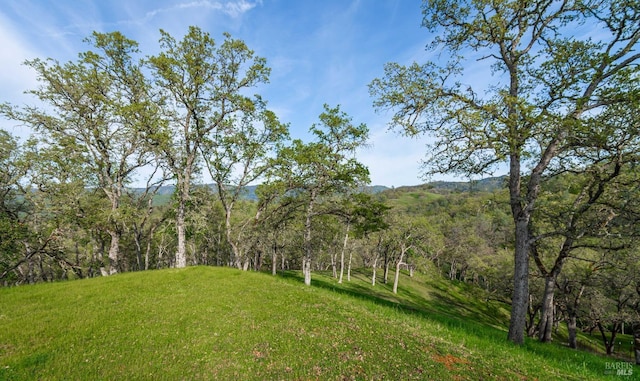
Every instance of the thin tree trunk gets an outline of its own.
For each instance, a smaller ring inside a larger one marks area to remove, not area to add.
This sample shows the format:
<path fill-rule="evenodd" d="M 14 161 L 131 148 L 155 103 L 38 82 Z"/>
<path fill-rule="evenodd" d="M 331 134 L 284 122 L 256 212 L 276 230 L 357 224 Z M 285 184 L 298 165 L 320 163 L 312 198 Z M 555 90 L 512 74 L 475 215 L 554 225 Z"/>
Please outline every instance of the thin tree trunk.
<path fill-rule="evenodd" d="M 109 266 L 108 274 L 111 275 L 118 273 L 118 269 L 119 263 L 118 264 L 119 248 L 120 236 L 119 232 L 115 231 L 109 231 L 111 239 L 110 246 L 108 254 Z"/>
<path fill-rule="evenodd" d="M 388 284 L 388 279 L 389 267 L 390 263 L 388 259 L 388 254 L 385 250 L 384 259 L 383 279 L 383 283 L 386 284 Z"/>
<path fill-rule="evenodd" d="M 634 342 L 634 346 L 635 360 L 636 365 L 640 365 L 640 323 L 636 323 L 633 327 Z"/>
<path fill-rule="evenodd" d="M 377 263 L 378 259 L 377 252 L 375 257 L 374 257 L 372 269 L 372 286 L 375 286 L 376 282 L 377 270 Z"/>
<path fill-rule="evenodd" d="M 399 281 L 400 269 L 405 253 L 407 249 L 402 247 L 400 257 L 397 262 L 396 265 L 394 281 L 393 288 L 393 294 L 397 294 L 398 285 Z"/>
<path fill-rule="evenodd" d="M 533 295 L 529 295 L 529 299 L 527 311 L 528 318 L 525 323 L 525 331 L 527 332 L 527 336 L 531 337 L 535 336 L 538 327 L 535 323 L 535 319 L 540 309 L 540 305 L 534 305 L 533 300 Z"/>
<path fill-rule="evenodd" d="M 393 291 L 394 294 L 397 294 L 397 290 L 399 281 L 400 269 L 401 262 L 399 260 L 398 263 L 396 265 L 396 269 L 394 278 Z"/>
<path fill-rule="evenodd" d="M 351 280 L 351 274 L 353 251 L 349 251 L 349 257 L 347 267 L 347 281 L 350 282 Z"/>
<path fill-rule="evenodd" d="M 337 266 L 336 259 L 337 256 L 337 252 L 334 251 L 330 256 L 331 261 L 332 275 L 333 278 L 338 278 Z"/>
<path fill-rule="evenodd" d="M 158 226 L 152 226 L 149 232 L 149 235 L 147 241 L 147 245 L 145 255 L 144 266 L 144 270 L 149 270 L 150 255 L 152 247 L 153 237 L 155 231 L 157 227 Z"/>
<path fill-rule="evenodd" d="M 136 260 L 137 270 L 139 271 L 143 269 L 143 268 L 142 247 L 140 234 L 136 231 L 134 235 L 134 240 L 136 248 Z"/>
<path fill-rule="evenodd" d="M 223 203 L 225 210 L 225 237 L 227 242 L 232 249 L 233 257 L 233 263 L 238 269 L 246 271 L 249 268 L 243 264 L 243 256 L 238 245 L 234 241 L 232 236 L 231 223 L 232 204 L 227 205 L 226 203 Z"/>
<path fill-rule="evenodd" d="M 456 263 L 455 259 L 452 259 L 450 266 L 449 273 L 449 280 L 453 281 L 454 280 L 455 280 L 457 272 L 456 271 Z"/>
<path fill-rule="evenodd" d="M 343 242 L 343 246 L 341 251 L 340 264 L 340 273 L 338 283 L 342 283 L 343 281 L 344 267 L 344 259 L 345 253 L 348 243 L 348 237 L 350 228 L 350 224 L 348 223 L 347 222 L 346 230 Z"/>
<path fill-rule="evenodd" d="M 619 325 L 618 323 L 614 323 L 611 331 L 611 335 L 610 339 L 607 339 L 605 329 L 599 321 L 597 327 L 601 334 L 606 351 L 606 355 L 612 355 L 614 350 L 615 339 Z"/>
<path fill-rule="evenodd" d="M 307 206 L 306 216 L 305 223 L 304 244 L 305 251 L 303 261 L 303 272 L 305 283 L 308 287 L 311 283 L 311 266 L 312 248 L 311 244 L 312 224 L 312 218 L 315 201 L 315 192 L 316 191 L 312 190 L 310 196 L 309 204 Z"/>
<path fill-rule="evenodd" d="M 570 348 L 577 349 L 577 318 L 575 313 L 570 313 L 569 317 L 567 321 L 568 335 L 568 344 Z"/>
<path fill-rule="evenodd" d="M 552 331 L 554 320 L 554 295 L 556 278 L 554 274 L 550 274 L 545 277 L 545 285 L 541 309 L 541 315 L 539 325 L 539 340 L 542 342 L 550 342 L 552 339 Z"/>
<path fill-rule="evenodd" d="M 375 256 L 374 257 L 372 271 L 372 286 L 375 286 L 376 282 L 377 270 L 377 264 L 381 247 L 382 239 L 383 238 L 379 237 L 378 242 L 376 246 Z"/>

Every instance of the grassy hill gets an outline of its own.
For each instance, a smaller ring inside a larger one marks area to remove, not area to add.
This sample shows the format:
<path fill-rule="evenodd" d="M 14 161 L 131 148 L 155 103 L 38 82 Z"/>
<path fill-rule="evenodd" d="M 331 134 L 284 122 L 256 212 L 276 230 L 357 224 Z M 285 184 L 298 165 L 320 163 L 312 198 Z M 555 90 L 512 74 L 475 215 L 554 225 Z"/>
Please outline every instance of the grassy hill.
<path fill-rule="evenodd" d="M 128 273 L 110 277 L 0 289 L 0 380 L 46 379 L 51 380 L 84 379 L 171 380 L 175 379 L 322 380 L 368 379 L 379 380 L 570 380 L 621 379 L 604 375 L 608 359 L 567 349 L 555 344 L 544 345 L 531 341 L 522 347 L 516 347 L 505 341 L 506 305 L 484 299 L 481 291 L 467 285 L 447 282 L 436 276 L 401 277 L 399 295 L 393 295 L 387 285 L 369 286 L 367 272 L 355 273 L 351 283 L 339 285 L 332 278 L 315 274 L 311 287 L 306 287 L 295 272 L 275 277 L 263 273 L 242 272 L 228 268 L 193 267 L 138 273 Z"/>
<path fill-rule="evenodd" d="M 365 191 L 372 194 L 397 192 L 404 193 L 421 194 L 426 192 L 434 194 L 450 192 L 460 192 L 473 191 L 490 192 L 506 187 L 507 176 L 502 176 L 464 182 L 437 181 L 415 186 L 403 186 L 396 188 L 389 188 L 385 186 L 378 185 L 366 186 Z M 155 197 L 155 202 L 160 205 L 166 204 L 170 199 L 175 190 L 175 185 L 167 185 L 160 187 Z M 256 194 L 257 185 L 251 185 L 245 187 L 242 198 L 246 200 L 256 201 L 258 198 Z M 215 184 L 205 184 L 204 186 L 216 191 Z M 133 192 L 143 192 L 144 188 L 133 188 Z"/>

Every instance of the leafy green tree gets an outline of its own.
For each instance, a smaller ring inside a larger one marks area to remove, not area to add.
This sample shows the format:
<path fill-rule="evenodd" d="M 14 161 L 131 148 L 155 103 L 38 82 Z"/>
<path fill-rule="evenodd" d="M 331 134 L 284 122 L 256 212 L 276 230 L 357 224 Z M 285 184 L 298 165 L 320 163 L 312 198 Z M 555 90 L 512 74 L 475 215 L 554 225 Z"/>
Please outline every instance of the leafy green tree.
<path fill-rule="evenodd" d="M 616 338 L 625 322 L 632 321 L 633 310 L 629 308 L 637 303 L 636 280 L 638 272 L 630 271 L 630 268 L 621 268 L 617 266 L 611 266 L 600 272 L 597 277 L 597 287 L 589 300 L 589 314 L 587 317 L 591 324 L 597 328 L 601 335 L 603 344 L 607 355 L 612 355 L 615 350 Z"/>
<path fill-rule="evenodd" d="M 269 70 L 264 58 L 256 57 L 242 41 L 233 39 L 227 33 L 223 42 L 218 46 L 208 33 L 193 25 L 180 42 L 166 32 L 161 30 L 161 53 L 148 59 L 156 81 L 157 88 L 163 92 L 166 124 L 162 130 L 157 129 L 152 139 L 162 152 L 165 160 L 175 179 L 177 196 L 176 225 L 178 241 L 175 263 L 176 268 L 187 266 L 185 214 L 192 182 L 201 170 L 202 153 L 214 179 L 219 184 L 220 195 L 230 216 L 237 190 L 226 190 L 224 182 L 243 184 L 259 176 L 261 151 L 256 145 L 265 138 L 267 145 L 271 143 L 269 139 L 277 135 L 282 128 L 273 114 L 264 110 L 264 104 L 259 97 L 251 98 L 244 95 L 248 89 L 268 81 Z M 234 180 L 235 170 L 243 164 L 248 173 Z M 258 135 L 253 136 L 254 123 L 263 123 L 264 129 Z"/>
<path fill-rule="evenodd" d="M 276 275 L 278 266 L 278 256 L 280 257 L 281 269 L 284 270 L 286 248 L 293 246 L 287 243 L 287 237 L 296 234 L 294 227 L 299 207 L 299 201 L 292 193 L 288 183 L 278 176 L 286 168 L 279 168 L 275 166 L 266 172 L 267 179 L 255 189 L 259 205 L 257 208 L 263 211 L 256 225 L 259 234 L 264 237 L 263 244 L 270 247 L 267 251 L 271 252 L 271 271 L 272 275 Z"/>
<path fill-rule="evenodd" d="M 436 35 L 432 48 L 443 47 L 450 60 L 444 63 L 413 64 L 407 67 L 394 63 L 386 64 L 384 77 L 373 81 L 369 87 L 377 109 L 390 109 L 396 111 L 390 124 L 410 135 L 428 133 L 436 137 L 427 157 L 427 174 L 445 172 L 468 175 L 489 173 L 501 164 L 508 163 L 510 204 L 515 230 L 514 275 L 511 316 L 508 339 L 518 344 L 523 344 L 528 297 L 530 237 L 529 227 L 543 181 L 557 173 L 581 168 L 572 159 L 580 149 L 597 141 L 590 135 L 588 119 L 614 105 L 629 105 L 638 100 L 638 62 L 640 55 L 636 49 L 640 35 L 640 4 L 634 0 L 614 2 L 572 0 L 557 1 L 476 1 L 424 0 L 423 5 L 423 25 Z M 463 82 L 470 80 L 465 73 L 474 58 L 490 64 L 495 80 L 488 86 L 478 89 Z M 600 39 L 592 38 L 581 40 L 566 35 L 587 22 Z"/>
<path fill-rule="evenodd" d="M 87 40 L 98 52 L 88 51 L 80 54 L 78 61 L 61 64 L 57 61 L 35 59 L 26 63 L 37 72 L 41 87 L 31 92 L 50 108 L 27 107 L 22 110 L 4 105 L 3 112 L 11 118 L 23 122 L 35 130 L 41 143 L 62 150 L 69 160 L 77 160 L 85 172 L 87 186 L 100 188 L 109 200 L 110 206 L 105 227 L 111 238 L 108 258 L 110 274 L 117 272 L 121 237 L 123 233 L 120 204 L 126 187 L 131 181 L 135 171 L 147 165 L 152 157 L 151 152 L 142 144 L 145 140 L 144 132 L 157 123 L 157 108 L 148 95 L 150 87 L 143 74 L 141 64 L 132 57 L 138 52 L 137 43 L 126 38 L 118 32 L 104 34 L 96 32 Z"/>
<path fill-rule="evenodd" d="M 397 223 L 393 224 L 391 229 L 397 252 L 397 257 L 395 263 L 396 267 L 395 268 L 393 288 L 392 287 L 393 293 L 397 293 L 401 266 L 406 264 L 405 262 L 411 252 L 421 250 L 424 243 L 424 236 L 427 229 L 425 228 L 426 220 L 424 219 L 413 219 L 407 223 Z"/>
<path fill-rule="evenodd" d="M 342 193 L 369 182 L 369 170 L 354 158 L 356 150 L 364 145 L 368 137 L 368 129 L 365 124 L 353 125 L 350 117 L 337 106 L 332 108 L 324 104 L 324 112 L 319 115 L 320 124 L 315 124 L 309 129 L 316 140 L 306 144 L 297 138 L 290 146 L 281 149 L 278 161 L 278 181 L 287 184 L 283 189 L 294 194 L 299 200 L 304 200 L 304 252 L 302 263 L 305 284 L 310 285 L 311 279 L 311 262 L 313 258 L 312 224 L 313 218 L 328 212 L 317 208 L 323 197 Z"/>
<path fill-rule="evenodd" d="M 536 217 L 532 223 L 531 240 L 532 238 L 531 254 L 537 267 L 545 282 L 539 327 L 539 339 L 544 342 L 551 341 L 555 307 L 554 302 L 554 294 L 558 277 L 567 261 L 572 257 L 573 252 L 582 248 L 605 249 L 613 253 L 632 244 L 632 240 L 621 238 L 634 235 L 627 221 L 622 221 L 629 203 L 628 199 L 637 197 L 630 194 L 636 186 L 638 179 L 632 170 L 638 157 L 637 131 L 627 131 L 623 135 L 620 131 L 615 135 L 608 137 L 606 145 L 611 150 L 600 149 L 597 154 L 601 159 L 582 172 L 581 176 L 566 176 L 554 178 L 541 194 L 538 210 L 534 213 Z"/>
<path fill-rule="evenodd" d="M 261 82 L 266 83 L 269 70 L 265 65 L 264 59 L 255 57 L 253 52 L 241 41 L 228 39 L 216 53 L 227 68 L 218 68 L 228 72 L 228 78 L 223 79 L 219 88 L 230 93 L 229 98 L 233 105 L 231 110 L 226 110 L 224 115 L 216 115 L 216 122 L 211 124 L 212 128 L 200 148 L 208 171 L 216 186 L 217 194 L 225 213 L 225 236 L 229 245 L 233 251 L 235 267 L 241 268 L 246 259 L 243 247 L 247 241 L 245 233 L 250 221 L 244 220 L 232 227 L 232 215 L 234 207 L 245 191 L 245 187 L 263 179 L 277 151 L 288 137 L 288 126 L 279 122 L 275 114 L 266 108 L 266 102 L 256 95 L 252 99 L 239 92 L 233 95 L 234 88 L 254 86 Z M 244 78 L 237 78 L 236 67 L 241 68 L 252 60 L 252 65 L 246 70 Z M 254 220 L 259 219 L 262 208 L 258 208 L 257 215 L 249 217 Z M 219 110 L 225 110 L 225 103 L 221 101 Z"/>
<path fill-rule="evenodd" d="M 21 219 L 21 214 L 27 212 L 23 194 L 20 188 L 20 182 L 26 174 L 26 169 L 21 162 L 21 150 L 16 139 L 4 130 L 0 130 L 0 280 L 6 283 L 13 281 L 12 272 L 20 263 L 21 243 L 29 233 L 28 228 Z"/>
<path fill-rule="evenodd" d="M 346 196 L 338 213 L 342 217 L 343 222 L 346 226 L 343 245 L 341 253 L 339 283 L 342 283 L 344 270 L 344 255 L 347 248 L 348 239 L 353 225 L 353 229 L 352 233 L 354 237 L 359 239 L 366 238 L 371 234 L 389 228 L 389 224 L 386 217 L 390 208 L 383 202 L 376 199 L 369 194 L 361 192 Z M 348 264 L 347 280 L 350 281 L 351 268 L 352 258 L 350 253 Z"/>
<path fill-rule="evenodd" d="M 559 276 L 557 280 L 557 285 L 559 297 L 557 304 L 558 309 L 563 313 L 567 325 L 568 335 L 568 344 L 570 348 L 578 348 L 577 340 L 578 318 L 583 317 L 588 315 L 588 311 L 585 311 L 585 300 L 591 299 L 598 271 L 602 270 L 603 263 L 597 259 L 597 254 L 592 253 L 582 253 L 582 257 L 590 260 L 574 261 L 568 264 L 568 270 Z"/>

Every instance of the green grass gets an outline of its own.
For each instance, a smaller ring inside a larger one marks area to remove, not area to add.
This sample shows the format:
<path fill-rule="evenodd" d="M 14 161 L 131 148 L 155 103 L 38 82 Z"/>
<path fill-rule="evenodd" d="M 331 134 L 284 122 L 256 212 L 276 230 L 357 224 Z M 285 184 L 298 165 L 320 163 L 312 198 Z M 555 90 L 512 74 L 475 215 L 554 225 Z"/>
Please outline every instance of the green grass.
<path fill-rule="evenodd" d="M 121 274 L 113 277 L 0 289 L 0 380 L 78 380 L 82 379 L 133 380 L 215 379 L 296 380 L 412 380 L 563 380 L 622 379 L 604 375 L 608 359 L 554 345 L 544 345 L 529 340 L 523 347 L 515 347 L 505 340 L 506 306 L 484 300 L 478 290 L 462 284 L 452 284 L 438 278 L 402 276 L 399 295 L 392 295 L 388 285 L 369 286 L 367 272 L 355 273 L 352 282 L 339 285 L 329 276 L 314 274 L 311 288 L 304 286 L 296 273 L 287 273 L 278 277 L 226 268 L 193 267 L 189 268 Z"/>

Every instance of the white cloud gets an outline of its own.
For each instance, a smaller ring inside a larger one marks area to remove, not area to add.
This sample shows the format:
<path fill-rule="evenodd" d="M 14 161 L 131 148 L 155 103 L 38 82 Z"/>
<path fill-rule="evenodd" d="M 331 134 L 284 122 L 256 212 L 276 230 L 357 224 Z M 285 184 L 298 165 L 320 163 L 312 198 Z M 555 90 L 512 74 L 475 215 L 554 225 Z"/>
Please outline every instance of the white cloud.
<path fill-rule="evenodd" d="M 0 62 L 2 62 L 2 70 L 0 70 L 0 102 L 9 102 L 12 104 L 18 104 L 27 103 L 30 97 L 23 93 L 27 90 L 35 88 L 37 84 L 36 76 L 33 70 L 23 64 L 25 60 L 37 57 L 14 29 L 4 15 L 0 13 L 0 47 Z M 5 129 L 14 135 L 26 137 L 30 132 L 17 127 L 15 122 L 8 121 L 0 118 L 0 128 Z"/>
<path fill-rule="evenodd" d="M 3 93 L 9 91 L 14 94 L 18 93 L 17 89 L 36 82 L 34 76 L 30 69 L 23 65 L 24 60 L 34 58 L 34 54 L 30 50 L 25 42 L 21 39 L 19 34 L 11 28 L 11 23 L 7 21 L 1 13 L 0 16 L 0 46 L 3 46 L 0 50 L 0 60 L 3 64 L 3 70 L 0 70 L 0 82 Z"/>
<path fill-rule="evenodd" d="M 216 11 L 220 11 L 234 18 L 236 18 L 249 11 L 258 5 L 262 3 L 261 0 L 254 2 L 243 0 L 222 2 L 220 1 L 213 1 L 204 0 L 200 1 L 195 1 L 179 3 L 172 6 L 171 7 L 159 8 L 146 12 L 144 18 L 137 20 L 121 21 L 123 22 L 142 23 L 154 18 L 160 14 L 169 14 L 179 10 L 198 8 Z"/>

